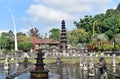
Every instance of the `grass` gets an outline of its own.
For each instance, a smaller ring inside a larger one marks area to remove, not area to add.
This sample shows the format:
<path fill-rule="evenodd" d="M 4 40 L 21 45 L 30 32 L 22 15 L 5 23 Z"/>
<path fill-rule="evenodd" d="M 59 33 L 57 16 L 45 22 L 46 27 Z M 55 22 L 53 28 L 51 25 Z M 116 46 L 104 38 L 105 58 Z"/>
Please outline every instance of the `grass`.
<path fill-rule="evenodd" d="M 0 55 L 4 54 L 2 53 L 4 52 L 0 51 Z"/>
<path fill-rule="evenodd" d="M 61 57 L 61 61 L 65 63 L 71 64 L 75 64 L 80 63 L 80 58 L 79 57 L 67 58 L 69 57 L 64 58 L 66 57 L 62 58 Z M 56 58 L 46 58 L 46 60 L 45 58 L 43 62 L 47 64 L 48 63 L 56 63 Z M 112 60 L 112 57 L 105 57 L 105 59 L 106 63 L 111 64 Z M 94 63 L 99 63 L 99 57 L 94 57 L 93 59 Z M 118 63 L 119 65 L 120 61 L 120 58 L 118 57 L 115 58 L 117 64 Z M 28 62 L 33 63 L 37 62 L 36 61 L 35 59 L 33 60 L 28 60 Z M 13 60 L 8 61 L 11 63 L 15 63 L 17 61 Z M 87 56 L 86 61 L 90 62 L 90 57 L 88 57 Z M 0 60 L 0 63 L 4 63 L 6 61 L 4 60 Z M 18 61 L 20 62 L 24 62 L 24 59 L 20 60 Z"/>

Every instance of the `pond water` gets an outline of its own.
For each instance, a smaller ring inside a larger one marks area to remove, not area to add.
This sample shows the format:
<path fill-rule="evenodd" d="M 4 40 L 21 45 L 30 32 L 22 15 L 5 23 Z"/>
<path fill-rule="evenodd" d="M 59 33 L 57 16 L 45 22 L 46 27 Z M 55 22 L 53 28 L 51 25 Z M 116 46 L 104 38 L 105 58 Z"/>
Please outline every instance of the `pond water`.
<path fill-rule="evenodd" d="M 99 71 L 96 67 L 94 70 L 94 72 L 95 76 L 93 77 L 88 77 L 88 71 L 83 71 L 81 67 L 79 67 L 79 64 L 75 65 L 64 65 L 66 64 L 62 65 L 51 64 L 47 64 L 44 66 L 46 67 L 44 68 L 49 70 L 49 79 L 59 79 L 63 76 L 65 76 L 70 79 L 100 79 L 98 78 L 99 76 Z M 30 65 L 26 66 L 22 64 L 19 65 L 19 67 L 15 67 L 15 64 L 10 64 L 10 66 L 9 71 L 7 71 L 3 69 L 3 65 L 0 65 L 0 79 L 5 79 L 5 76 L 12 74 L 23 71 L 23 70 L 32 65 L 34 64 L 28 64 Z M 25 73 L 24 73 L 15 78 L 16 79 L 30 79 L 30 74 L 31 73 L 27 72 Z M 112 69 L 112 67 L 110 66 L 108 66 L 111 71 L 114 71 L 114 69 L 116 70 L 115 73 L 116 71 L 119 75 L 120 71 L 120 67 L 118 65 L 117 67 Z M 108 75 L 108 79 L 118 79 L 116 78 L 115 78 L 110 75 Z"/>

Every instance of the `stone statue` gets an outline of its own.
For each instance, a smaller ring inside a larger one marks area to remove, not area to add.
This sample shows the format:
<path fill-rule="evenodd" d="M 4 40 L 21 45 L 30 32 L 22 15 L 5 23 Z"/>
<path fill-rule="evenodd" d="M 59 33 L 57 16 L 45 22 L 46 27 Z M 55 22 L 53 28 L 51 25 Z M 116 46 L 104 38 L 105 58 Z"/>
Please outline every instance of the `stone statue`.
<path fill-rule="evenodd" d="M 104 57 L 100 57 L 99 61 L 100 63 L 100 67 L 99 68 L 100 74 L 99 79 L 107 79 L 107 71 L 106 73 L 107 69 L 106 64 Z"/>

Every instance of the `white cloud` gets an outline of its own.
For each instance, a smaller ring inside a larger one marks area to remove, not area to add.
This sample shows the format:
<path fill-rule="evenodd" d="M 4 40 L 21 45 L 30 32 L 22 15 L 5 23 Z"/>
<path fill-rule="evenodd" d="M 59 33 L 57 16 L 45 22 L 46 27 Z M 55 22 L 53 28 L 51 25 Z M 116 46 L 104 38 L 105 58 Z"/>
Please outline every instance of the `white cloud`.
<path fill-rule="evenodd" d="M 63 10 L 67 12 L 90 12 L 94 10 L 95 9 L 96 10 L 97 9 L 98 10 L 102 10 L 102 8 L 104 12 L 104 8 L 108 8 L 108 6 L 111 2 L 112 3 L 113 0 L 102 0 L 104 1 L 98 0 L 35 0 L 36 2 L 41 4 L 41 3 L 46 5 L 49 6 L 55 7 L 59 9 Z"/>
<path fill-rule="evenodd" d="M 32 4 L 27 11 L 27 12 L 33 16 L 32 19 L 34 22 L 44 20 L 48 22 L 55 21 L 59 21 L 63 19 L 67 20 L 71 20 L 73 21 L 86 15 L 94 15 L 99 13 L 103 13 L 109 8 L 109 4 L 111 4 L 113 0 L 102 0 L 104 1 L 98 0 L 35 0 L 36 4 Z"/>
<path fill-rule="evenodd" d="M 101 0 L 103 1 L 99 0 L 33 0 L 36 2 L 33 4 L 31 4 L 27 11 L 27 13 L 31 15 L 32 16 L 31 20 L 38 23 L 39 22 L 41 26 L 39 26 L 40 30 L 43 25 L 45 29 L 41 30 L 42 33 L 46 33 L 47 32 L 52 28 L 55 28 L 52 26 L 56 25 L 56 27 L 59 26 L 61 26 L 60 21 L 64 19 L 67 23 L 66 24 L 68 30 L 71 29 L 75 27 L 73 23 L 73 21 L 76 21 L 80 19 L 78 18 L 83 18 L 83 16 L 88 15 L 93 15 L 93 16 L 100 13 L 103 13 L 112 6 L 110 5 L 113 4 L 113 0 Z"/>
<path fill-rule="evenodd" d="M 35 1 L 41 4 L 42 3 L 48 6 L 50 6 L 61 10 L 67 12 L 83 12 L 83 11 L 87 12 L 91 10 L 91 6 L 90 6 L 87 4 L 83 4 L 79 1 L 81 0 L 37 0 Z"/>
<path fill-rule="evenodd" d="M 57 10 L 56 9 L 47 7 L 40 4 L 34 5 L 35 4 L 31 5 L 27 11 L 29 14 L 33 15 L 33 21 L 38 21 L 42 19 L 50 21 L 59 21 L 63 19 L 68 20 L 73 19 L 73 18 L 70 14 Z"/>

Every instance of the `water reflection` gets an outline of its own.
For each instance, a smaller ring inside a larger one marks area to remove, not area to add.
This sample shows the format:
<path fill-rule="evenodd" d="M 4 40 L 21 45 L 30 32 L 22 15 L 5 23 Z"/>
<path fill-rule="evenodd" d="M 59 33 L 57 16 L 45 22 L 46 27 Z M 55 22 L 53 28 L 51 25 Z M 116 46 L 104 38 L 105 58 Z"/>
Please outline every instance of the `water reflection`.
<path fill-rule="evenodd" d="M 66 66 L 64 65 L 63 64 L 60 68 L 60 79 L 69 79 L 68 72 L 68 70 Z"/>
<path fill-rule="evenodd" d="M 8 70 L 4 70 L 4 75 L 7 76 L 9 75 L 9 71 Z"/>
<path fill-rule="evenodd" d="M 113 67 L 112 71 L 113 69 L 113 73 L 116 73 L 116 67 Z"/>
<path fill-rule="evenodd" d="M 49 75 L 49 79 L 100 79 L 98 78 L 99 76 L 99 70 L 96 68 L 94 68 L 94 72 L 95 76 L 88 77 L 88 71 L 83 71 L 83 68 L 78 65 L 80 64 L 76 65 L 72 65 L 62 64 L 58 65 L 54 64 L 46 64 L 45 66 L 45 70 L 46 69 L 50 70 Z M 18 73 L 22 71 L 26 68 L 24 64 L 20 64 L 19 67 L 16 67 L 15 64 L 10 64 L 10 68 L 9 71 L 7 71 L 3 70 L 3 65 L 0 66 L 0 79 L 5 79 L 5 76 L 12 74 L 16 73 L 14 72 Z M 16 78 L 17 79 L 30 79 L 30 74 L 31 73 L 27 72 L 25 73 L 24 73 Z M 114 68 L 110 66 L 108 66 L 111 71 L 116 72 L 120 74 L 119 66 L 114 67 Z M 115 78 L 108 74 L 108 79 L 118 79 L 116 78 Z M 29 67 L 34 64 L 29 64 L 28 67 Z"/>
<path fill-rule="evenodd" d="M 83 73 L 81 73 L 82 71 L 82 67 L 80 67 L 79 71 L 80 77 L 78 78 L 82 79 L 83 77 Z"/>

